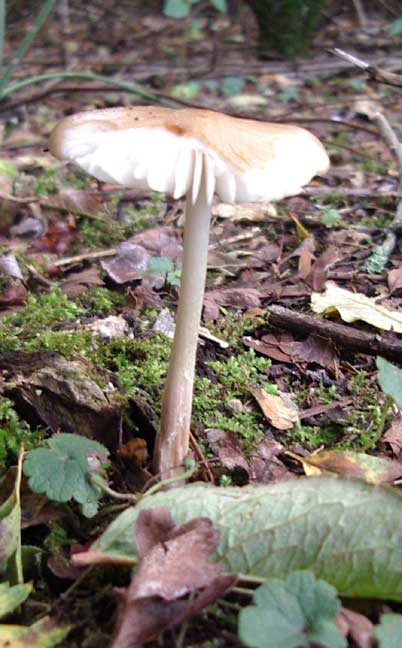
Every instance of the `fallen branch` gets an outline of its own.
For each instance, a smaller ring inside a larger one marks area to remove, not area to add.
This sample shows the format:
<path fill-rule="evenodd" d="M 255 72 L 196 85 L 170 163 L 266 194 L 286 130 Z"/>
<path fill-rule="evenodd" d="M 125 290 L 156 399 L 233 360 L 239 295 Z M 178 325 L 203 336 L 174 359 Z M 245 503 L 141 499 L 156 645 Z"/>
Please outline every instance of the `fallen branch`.
<path fill-rule="evenodd" d="M 321 318 L 302 313 L 277 305 L 270 305 L 267 309 L 270 323 L 283 329 L 289 330 L 299 334 L 308 334 L 312 333 L 320 337 L 330 339 L 340 348 L 375 356 L 379 355 L 395 362 L 402 363 L 402 341 L 387 334 L 373 333 L 334 322 Z"/>

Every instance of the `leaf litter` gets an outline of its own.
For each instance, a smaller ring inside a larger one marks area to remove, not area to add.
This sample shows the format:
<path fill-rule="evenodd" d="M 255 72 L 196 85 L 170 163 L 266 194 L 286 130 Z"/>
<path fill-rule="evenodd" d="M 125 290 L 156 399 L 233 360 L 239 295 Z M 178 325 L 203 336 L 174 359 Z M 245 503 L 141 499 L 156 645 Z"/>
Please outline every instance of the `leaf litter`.
<path fill-rule="evenodd" d="M 257 116 L 271 117 L 303 119 L 331 148 L 333 166 L 328 176 L 307 188 L 305 194 L 276 205 L 215 206 L 210 248 L 208 286 L 203 315 L 212 336 L 199 348 L 198 360 L 199 385 L 194 404 L 194 452 L 217 484 L 271 484 L 297 480 L 302 468 L 285 451 L 297 453 L 319 471 L 337 468 L 343 477 L 357 476 L 388 481 L 399 472 L 392 459 L 400 460 L 401 438 L 397 394 L 398 374 L 389 368 L 382 392 L 376 382 L 376 366 L 365 347 L 350 351 L 345 338 L 272 324 L 267 316 L 270 304 L 279 304 L 296 314 L 309 314 L 311 293 L 324 290 L 327 280 L 334 281 L 365 315 L 345 328 L 362 335 L 380 314 L 380 328 L 373 331 L 385 344 L 401 345 L 394 324 L 386 326 L 401 310 L 399 252 L 395 250 L 383 272 L 370 275 L 363 263 L 383 238 L 395 208 L 398 186 L 392 156 L 378 137 L 367 131 L 367 106 L 360 101 L 369 90 L 352 86 L 360 79 L 332 71 L 325 54 L 315 49 L 314 69 L 302 67 L 296 78 L 293 63 L 252 61 L 254 73 L 245 80 L 225 68 L 245 62 L 235 43 L 244 43 L 243 25 L 233 16 L 214 18 L 201 12 L 190 31 L 179 21 L 146 14 L 127 22 L 123 6 L 114 8 L 114 20 L 90 20 L 71 2 L 69 39 L 59 37 L 63 22 L 52 17 L 47 42 L 28 52 L 27 67 L 33 74 L 60 68 L 60 44 L 66 42 L 65 55 L 79 43 L 79 54 L 110 74 L 128 52 L 135 53 L 137 82 L 157 84 L 162 93 L 187 84 L 160 72 L 177 56 L 177 75 L 182 75 L 180 57 L 204 68 L 206 49 L 216 47 L 215 27 L 222 29 L 217 48 L 217 69 L 197 81 L 197 102 L 219 109 L 233 109 Z M 61 86 L 40 105 L 27 103 L 24 113 L 12 107 L 2 134 L 4 147 L 36 144 L 32 150 L 3 148 L 0 170 L 0 235 L 3 256 L 13 254 L 22 276 L 11 277 L 8 264 L 1 272 L 0 305 L 5 318 L 25 312 L 31 297 L 46 294 L 55 284 L 85 311 L 46 322 L 31 335 L 24 326 L 12 324 L 2 338 L 11 356 L 2 358 L 1 397 L 14 404 L 13 416 L 0 400 L 0 427 L 6 424 L 7 436 L 16 425 L 34 432 L 41 426 L 50 438 L 61 430 L 92 436 L 121 451 L 112 455 L 111 484 L 120 490 L 130 490 L 135 470 L 143 470 L 140 489 L 151 479 L 149 465 L 155 434 L 155 413 L 164 376 L 151 361 L 161 335 L 169 330 L 155 325 L 164 309 L 174 312 L 180 275 L 182 205 L 169 199 L 149 198 L 71 174 L 67 167 L 59 168 L 40 149 L 49 129 L 62 115 L 93 107 L 95 96 L 90 90 L 78 93 Z M 92 541 L 105 525 L 74 529 L 51 503 L 32 500 L 32 530 L 27 523 L 26 540 L 42 542 L 49 533 L 48 553 L 57 553 L 52 543 L 57 521 L 75 537 L 64 537 L 62 554 L 68 557 L 75 540 Z M 326 48 L 339 35 L 355 44 L 365 37 L 351 13 L 341 14 L 316 37 Z M 96 602 L 87 618 L 89 648 L 107 644 L 106 616 L 96 619 Z M 89 347 L 54 348 L 65 330 L 78 334 L 92 326 Z M 270 359 L 273 365 L 260 373 L 258 382 L 243 356 L 245 346 Z M 397 89 L 384 92 L 377 86 L 375 101 L 380 98 L 388 114 L 397 120 Z M 356 645 L 366 648 L 364 633 L 350 611 L 348 631 Z M 96 106 L 124 104 L 126 95 L 97 93 Z M 93 352 L 99 338 L 109 360 L 106 372 L 99 366 Z M 377 32 L 366 42 L 376 63 L 382 37 Z M 140 469 L 123 447 L 139 439 Z M 299 418 L 284 424 L 278 413 L 291 417 L 288 397 L 294 404 Z M 256 389 L 268 414 L 267 418 L 249 395 Z M 71 646 L 83 646 L 83 632 L 73 630 Z M 144 376 L 154 373 L 146 388 L 137 374 L 145 360 Z M 95 585 L 85 598 L 96 601 L 101 586 Z M 64 568 L 58 571 L 56 592 L 63 588 Z M 16 330 L 21 333 L 21 348 L 11 348 Z M 219 361 L 225 369 L 218 376 L 209 362 Z M 234 632 L 219 640 L 236 646 Z M 381 603 L 370 616 L 376 623 L 382 612 Z M 76 625 L 79 629 L 85 605 L 81 602 Z M 224 82 L 219 80 L 221 60 L 225 59 Z M 133 391 L 126 400 L 120 381 Z M 198 40 L 189 37 L 197 28 L 203 36 Z M 207 399 L 225 381 L 209 406 Z M 352 129 L 341 122 L 345 118 L 355 121 Z M 135 341 L 150 343 L 138 352 Z M 19 24 L 18 19 L 10 27 L 15 37 Z M 64 615 L 72 614 L 72 606 L 64 605 Z M 368 457 L 380 462 L 367 468 Z M 102 333 L 120 330 L 120 337 Z M 239 367 L 230 365 L 230 358 L 238 359 Z M 237 383 L 236 394 L 230 393 L 234 379 Z M 36 54 L 43 54 L 46 69 Z M 3 440 L 0 428 L 0 461 Z"/>

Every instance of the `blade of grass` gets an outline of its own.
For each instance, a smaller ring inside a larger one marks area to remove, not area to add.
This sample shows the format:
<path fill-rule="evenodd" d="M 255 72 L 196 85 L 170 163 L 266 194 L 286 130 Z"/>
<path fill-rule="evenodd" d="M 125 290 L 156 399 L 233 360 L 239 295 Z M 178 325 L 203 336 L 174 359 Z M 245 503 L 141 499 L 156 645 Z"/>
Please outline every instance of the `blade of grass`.
<path fill-rule="evenodd" d="M 52 10 L 57 1 L 58 0 L 45 0 L 35 19 L 31 30 L 26 35 L 22 41 L 16 53 L 0 79 L 0 96 L 3 89 L 9 80 L 15 68 L 25 55 L 31 44 Z M 5 5 L 5 0 L 0 1 Z M 3 31 L 4 29 L 4 21 L 3 23 Z M 4 30 L 3 32 L 3 38 L 4 36 Z"/>
<path fill-rule="evenodd" d="M 0 72 L 3 66 L 4 53 L 5 31 L 5 26 L 6 4 L 6 0 L 0 0 Z"/>
<path fill-rule="evenodd" d="M 171 102 L 163 99 L 133 84 L 130 84 L 120 80 L 100 75 L 84 72 L 56 72 L 52 73 L 46 73 L 28 78 L 10 85 L 2 90 L 0 84 L 0 101 L 11 94 L 28 86 L 53 79 L 83 79 L 91 81 L 98 81 L 115 87 L 140 97 L 147 100 L 172 106 L 176 104 L 172 98 Z"/>

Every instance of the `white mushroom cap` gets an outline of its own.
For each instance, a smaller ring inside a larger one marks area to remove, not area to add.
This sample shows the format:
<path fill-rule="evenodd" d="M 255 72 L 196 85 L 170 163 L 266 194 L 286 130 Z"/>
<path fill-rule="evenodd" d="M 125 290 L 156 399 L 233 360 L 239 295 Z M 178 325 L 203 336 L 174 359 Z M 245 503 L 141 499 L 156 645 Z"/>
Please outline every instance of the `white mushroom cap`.
<path fill-rule="evenodd" d="M 203 165 L 206 173 L 207 200 L 210 204 L 214 191 L 224 203 L 253 202 L 276 200 L 299 193 L 314 175 L 325 172 L 329 165 L 328 155 L 319 140 L 307 130 L 294 126 L 236 118 L 212 111 L 199 109 L 175 109 L 156 107 L 122 107 L 80 113 L 64 119 L 55 127 L 50 137 L 50 152 L 59 159 L 71 161 L 101 181 L 116 183 L 126 187 L 166 192 L 178 198 L 190 193 L 193 202 L 197 199 Z"/>

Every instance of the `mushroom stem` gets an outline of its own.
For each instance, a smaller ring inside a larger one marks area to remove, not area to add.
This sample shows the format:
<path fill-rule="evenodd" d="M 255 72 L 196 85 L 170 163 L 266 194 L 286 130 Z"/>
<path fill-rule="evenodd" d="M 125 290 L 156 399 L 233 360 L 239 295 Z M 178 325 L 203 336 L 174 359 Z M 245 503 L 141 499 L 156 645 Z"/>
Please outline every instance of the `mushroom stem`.
<path fill-rule="evenodd" d="M 156 442 L 153 463 L 155 474 L 161 474 L 164 479 L 181 472 L 189 447 L 189 442 L 194 376 L 199 329 L 206 279 L 211 206 L 207 199 L 205 169 L 203 164 L 199 192 L 193 204 L 191 197 L 191 186 L 186 199 L 182 271 L 180 293 L 172 351 L 164 388 L 160 429 Z"/>

